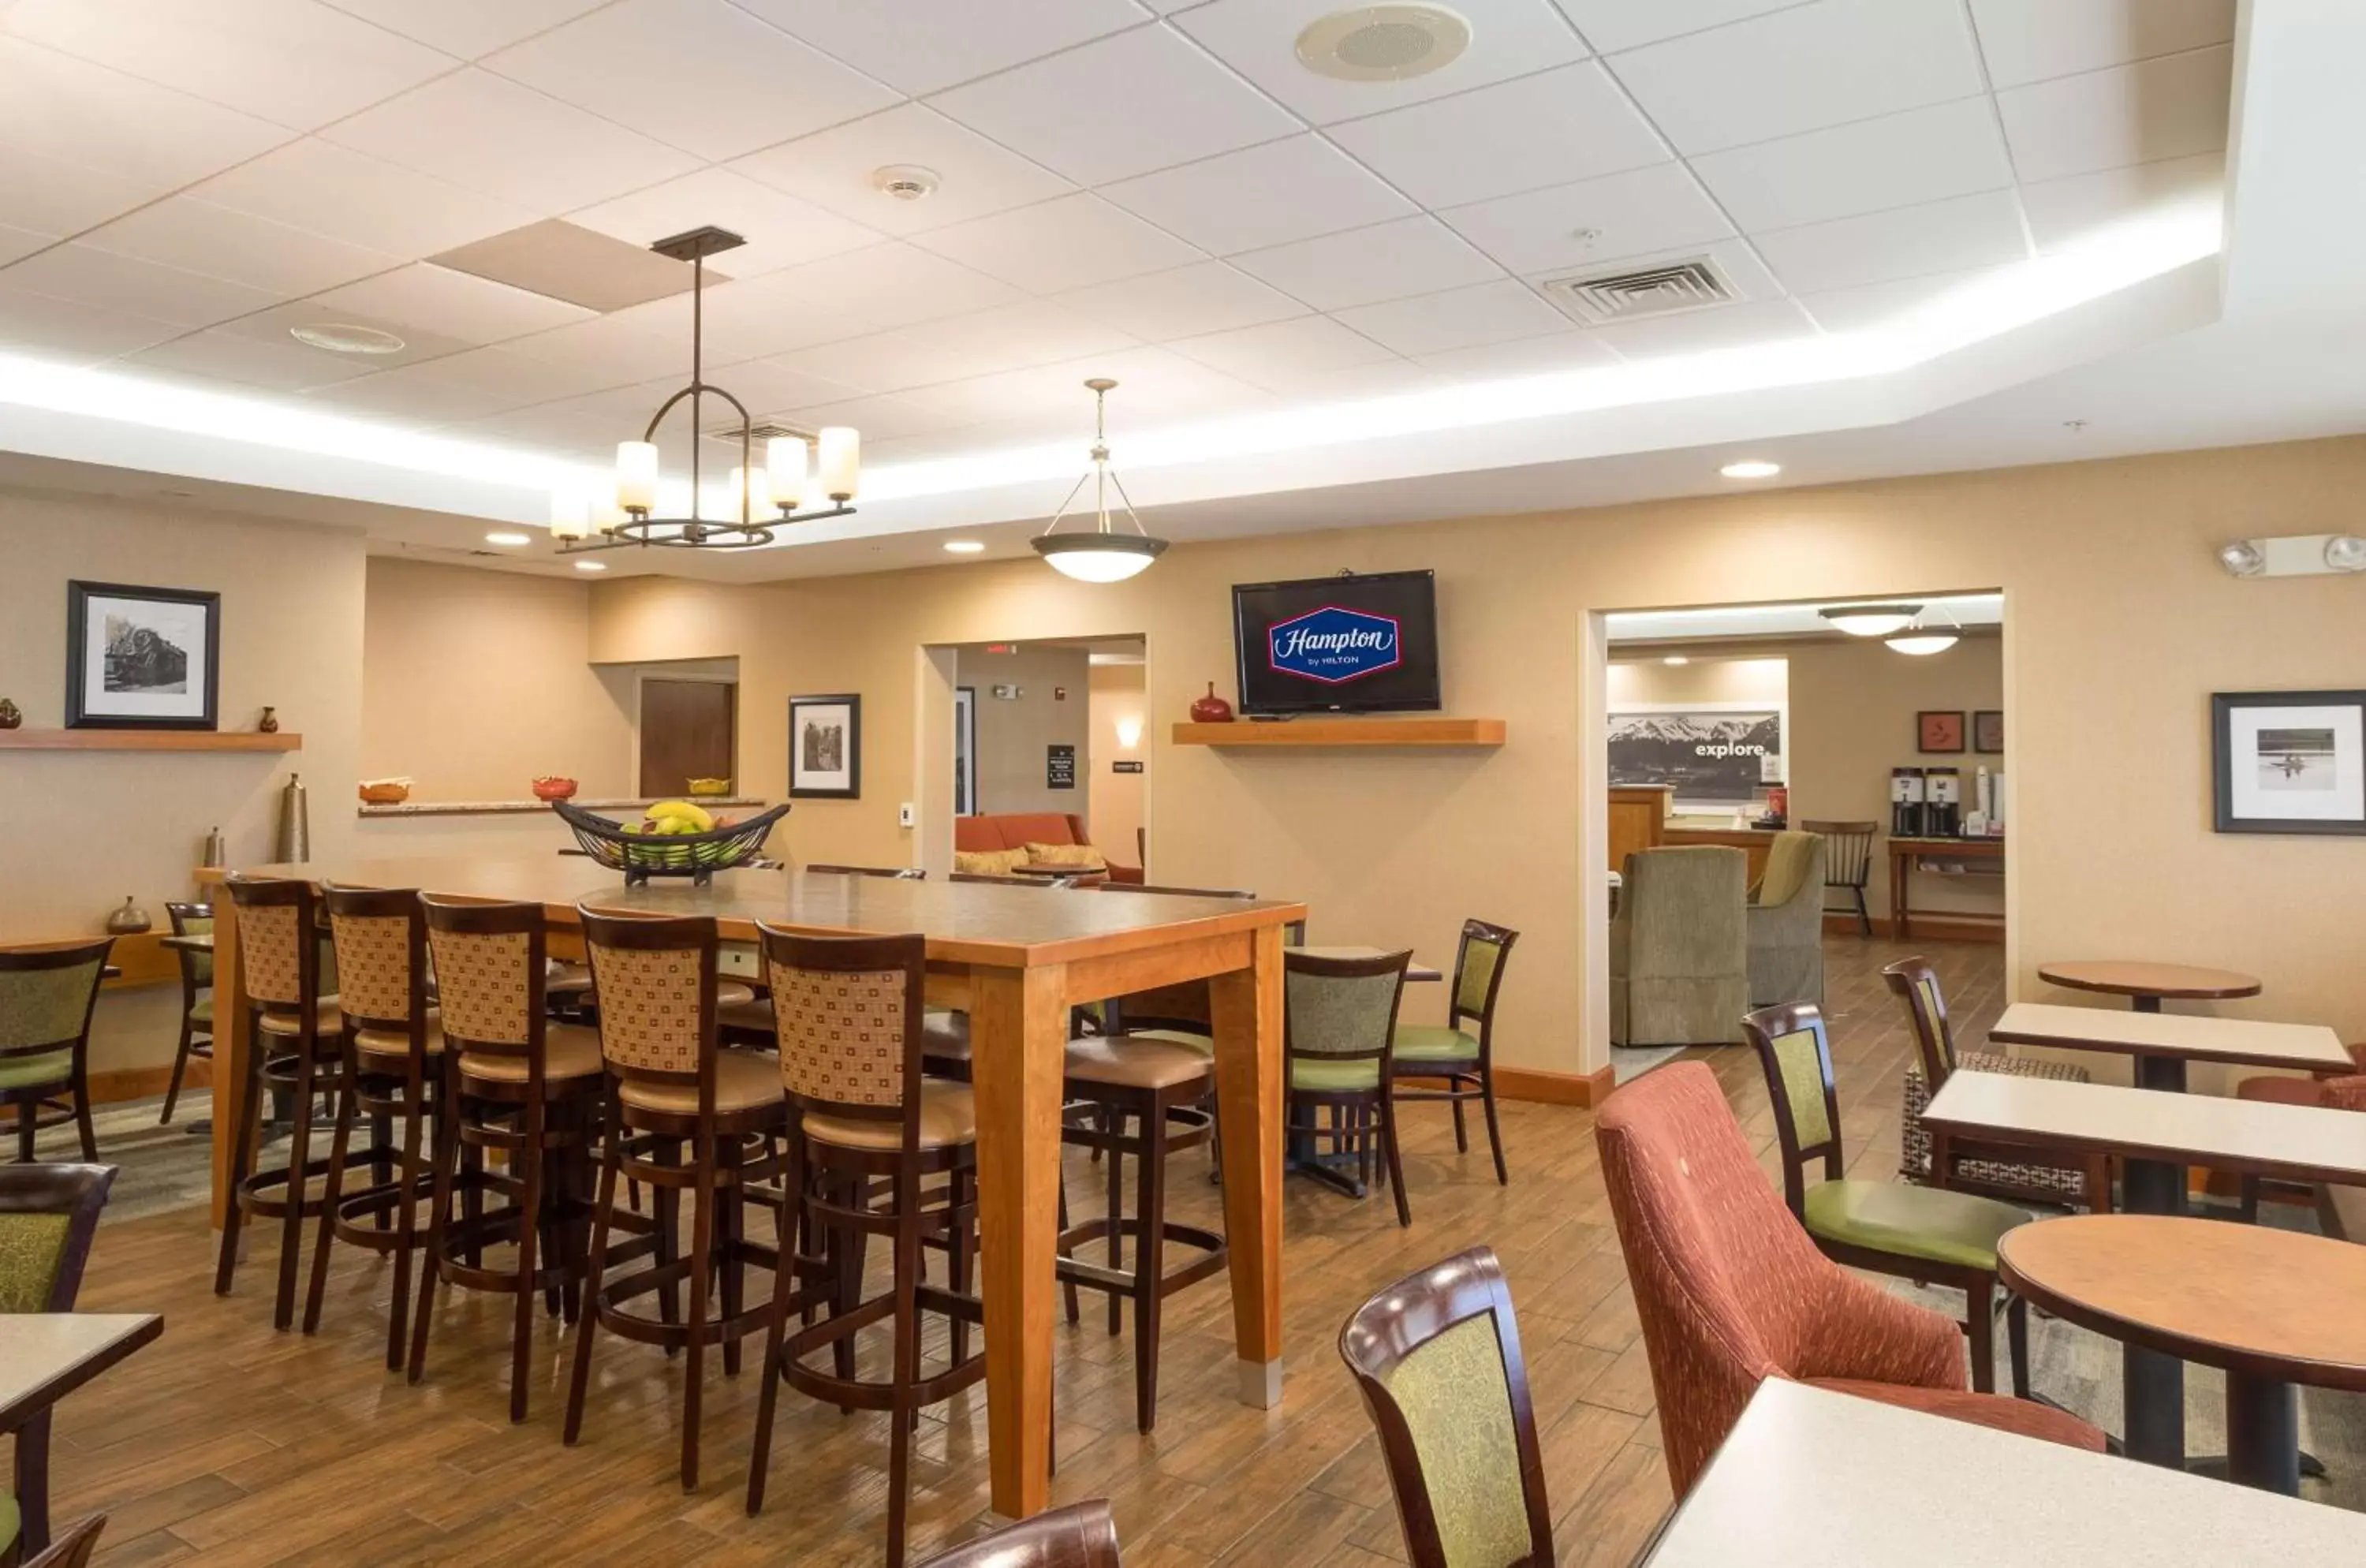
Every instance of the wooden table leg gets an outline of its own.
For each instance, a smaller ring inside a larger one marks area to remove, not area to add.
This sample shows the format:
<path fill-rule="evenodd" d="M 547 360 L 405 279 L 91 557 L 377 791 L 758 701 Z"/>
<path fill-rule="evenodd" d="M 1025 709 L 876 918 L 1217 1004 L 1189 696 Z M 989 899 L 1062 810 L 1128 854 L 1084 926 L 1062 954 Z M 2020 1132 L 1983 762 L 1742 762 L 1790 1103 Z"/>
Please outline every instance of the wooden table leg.
<path fill-rule="evenodd" d="M 1241 1395 L 1245 1404 L 1267 1409 L 1281 1402 L 1280 1290 L 1283 1030 L 1282 932 L 1277 926 L 1255 932 L 1251 967 L 1215 976 L 1210 982 L 1219 1122 L 1222 1144 L 1223 1196 Z"/>
<path fill-rule="evenodd" d="M 248 1010 L 241 1002 L 242 989 L 235 910 L 227 884 L 215 883 L 210 897 L 213 918 L 214 1056 L 210 1067 L 213 1101 L 211 1115 L 211 1226 L 218 1231 L 224 1225 L 229 1202 L 234 1142 L 240 1121 L 252 1029 Z"/>
<path fill-rule="evenodd" d="M 1891 936 L 1897 940 L 1910 940 L 1910 917 L 1908 905 L 1908 885 L 1910 878 L 1910 857 L 1900 853 L 1893 844 L 1889 856 L 1889 887 Z"/>
<path fill-rule="evenodd" d="M 1053 1334 L 1061 1141 L 1059 1125 L 1067 1032 L 1065 966 L 1051 965 L 1022 969 L 976 969 L 972 976 L 973 1083 L 978 1127 L 978 1190 L 992 1507 L 1006 1518 L 1021 1519 L 1042 1511 L 1049 1503 Z"/>

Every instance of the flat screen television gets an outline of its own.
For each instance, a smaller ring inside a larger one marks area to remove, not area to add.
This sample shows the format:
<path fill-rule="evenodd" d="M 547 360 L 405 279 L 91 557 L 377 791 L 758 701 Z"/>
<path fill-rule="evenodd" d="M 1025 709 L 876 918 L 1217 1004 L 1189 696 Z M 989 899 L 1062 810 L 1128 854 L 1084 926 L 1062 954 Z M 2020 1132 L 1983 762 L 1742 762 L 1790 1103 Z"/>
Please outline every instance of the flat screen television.
<path fill-rule="evenodd" d="M 1420 570 L 1238 585 L 1233 588 L 1240 711 L 1252 716 L 1429 710 L 1441 706 L 1433 571 Z"/>

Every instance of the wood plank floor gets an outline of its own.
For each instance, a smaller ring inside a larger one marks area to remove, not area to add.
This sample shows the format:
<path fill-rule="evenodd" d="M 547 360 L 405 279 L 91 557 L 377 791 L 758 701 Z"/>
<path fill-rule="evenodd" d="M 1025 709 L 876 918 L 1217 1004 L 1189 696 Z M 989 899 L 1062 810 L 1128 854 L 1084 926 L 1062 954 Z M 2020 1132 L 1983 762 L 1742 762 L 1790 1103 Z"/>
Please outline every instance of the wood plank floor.
<path fill-rule="evenodd" d="M 708 1369 L 704 1485 L 686 1495 L 674 1478 L 682 1373 L 658 1351 L 602 1337 L 583 1442 L 569 1450 L 558 1438 L 569 1337 L 543 1320 L 530 1421 L 509 1425 L 505 1304 L 456 1291 L 439 1306 L 426 1384 L 413 1389 L 380 1368 L 389 1274 L 383 1264 L 341 1252 L 321 1333 L 310 1338 L 268 1325 L 276 1234 L 259 1237 L 229 1300 L 210 1294 L 213 1240 L 198 1210 L 104 1226 L 81 1297 L 85 1311 L 163 1310 L 165 1337 L 60 1407 L 53 1456 L 56 1520 L 109 1512 L 101 1562 L 110 1565 L 469 1562 L 868 1564 L 883 1558 L 886 1417 L 838 1415 L 783 1389 L 767 1512 L 750 1520 L 741 1505 L 758 1382 Z M 1526 1345 L 1562 1563 L 1625 1563 L 1669 1503 L 1647 1368 L 1598 1172 L 1588 1112 L 1519 1103 L 1504 1108 L 1512 1186 L 1496 1186 L 1481 1140 L 1459 1156 L 1443 1107 L 1414 1107 L 1407 1114 L 1407 1175 L 1414 1224 L 1401 1231 L 1384 1196 L 1359 1204 L 1297 1179 L 1287 1192 L 1284 1268 L 1288 1382 L 1280 1408 L 1254 1412 L 1233 1399 L 1227 1296 L 1212 1280 L 1168 1303 L 1157 1433 L 1133 1431 L 1130 1334 L 1111 1337 L 1089 1296 L 1083 1325 L 1058 1328 L 1056 1498 L 1110 1497 L 1132 1568 L 1182 1568 L 1207 1563 L 1367 1565 L 1403 1561 L 1399 1529 L 1369 1424 L 1333 1347 L 1343 1317 L 1372 1291 L 1433 1259 L 1483 1241 L 1504 1258 Z M 1912 1047 L 1877 968 L 1910 950 L 1879 941 L 1833 940 L 1829 1008 L 1852 1170 L 1873 1177 L 1896 1168 L 1899 1081 Z M 915 1449 L 914 1556 L 981 1529 L 987 1498 L 982 1388 L 927 1414 Z M 1932 943 L 1966 1042 L 1979 1038 L 2000 1006 L 2001 947 Z M 1706 1052 L 1771 1170 L 1772 1128 L 1754 1057 L 1737 1047 Z M 1184 1156 L 1174 1191 L 1183 1217 L 1220 1224 L 1199 1156 Z M 1086 1203 L 1096 1176 L 1079 1160 L 1070 1166 L 1071 1202 Z"/>

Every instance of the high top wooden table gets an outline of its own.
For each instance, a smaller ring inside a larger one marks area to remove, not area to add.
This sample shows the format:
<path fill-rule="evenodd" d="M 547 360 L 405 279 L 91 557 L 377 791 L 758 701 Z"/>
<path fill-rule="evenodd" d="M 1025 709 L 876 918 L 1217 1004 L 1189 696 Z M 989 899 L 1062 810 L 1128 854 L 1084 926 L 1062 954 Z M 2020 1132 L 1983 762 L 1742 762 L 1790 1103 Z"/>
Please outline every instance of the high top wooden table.
<path fill-rule="evenodd" d="M 2067 1321 L 2127 1344 L 2225 1371 L 2229 1478 L 2240 1483 L 2295 1496 L 2300 1477 L 2295 1383 L 2366 1392 L 2366 1317 L 2357 1308 L 2366 1298 L 2366 1248 L 2324 1237 L 2205 1220 L 2124 1214 L 2049 1219 L 2014 1229 L 1999 1242 L 2000 1278 L 2015 1293 Z"/>
<path fill-rule="evenodd" d="M 1989 1031 L 1990 1041 L 2121 1054 L 2135 1057 L 2136 1079 L 2141 1087 L 2181 1093 L 2186 1086 L 2185 1063 L 2199 1060 L 2264 1068 L 2353 1072 L 2356 1065 L 2336 1032 L 2325 1026 L 2036 1003 L 2014 1003 Z"/>
<path fill-rule="evenodd" d="M 2237 972 L 2201 966 L 2136 961 L 2106 960 L 2102 961 L 2067 961 L 2041 964 L 2038 976 L 2048 983 L 2067 988 L 2129 997 L 2136 1012 L 2160 1012 L 2163 999 L 2233 999 L 2259 995 L 2263 987 L 2258 977 Z"/>
<path fill-rule="evenodd" d="M 574 933 L 579 901 L 602 913 L 713 916 L 726 940 L 754 942 L 758 921 L 811 935 L 923 933 L 932 976 L 961 994 L 971 1014 L 993 1508 L 1014 1518 L 1033 1515 L 1048 1505 L 1053 1315 L 1061 1145 L 1059 1120 L 1070 1005 L 1203 978 L 1211 994 L 1234 1329 L 1242 1399 L 1261 1408 L 1279 1403 L 1283 926 L 1306 916 L 1303 905 L 1172 896 L 1132 898 L 1051 888 L 748 870 L 722 872 L 704 889 L 677 879 L 625 888 L 619 874 L 581 857 L 551 855 L 526 860 L 425 859 L 254 867 L 250 874 L 419 890 L 455 897 L 541 903 L 553 931 Z M 221 1217 L 251 1025 L 241 995 L 234 917 L 226 887 L 215 891 L 219 1058 L 214 1171 L 214 1221 Z"/>

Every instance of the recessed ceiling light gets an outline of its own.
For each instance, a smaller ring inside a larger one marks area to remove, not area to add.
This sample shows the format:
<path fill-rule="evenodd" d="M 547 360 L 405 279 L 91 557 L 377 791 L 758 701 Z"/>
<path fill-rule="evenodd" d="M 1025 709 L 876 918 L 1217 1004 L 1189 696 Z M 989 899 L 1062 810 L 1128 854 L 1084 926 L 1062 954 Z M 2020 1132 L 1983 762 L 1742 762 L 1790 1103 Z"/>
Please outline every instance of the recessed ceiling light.
<path fill-rule="evenodd" d="M 940 189 L 941 177 L 935 171 L 918 165 L 896 164 L 883 166 L 873 171 L 872 181 L 875 189 L 897 200 L 908 202 L 923 200 Z"/>
<path fill-rule="evenodd" d="M 946 541 L 941 547 L 947 552 L 961 555 L 972 555 L 981 553 L 986 548 L 983 542 L 973 540 L 957 539 Z"/>
<path fill-rule="evenodd" d="M 1301 63 L 1314 73 L 1338 80 L 1359 83 L 1404 81 L 1440 70 L 1460 57 L 1470 44 L 1472 28 L 1466 17 L 1440 5 L 1399 4 L 1354 7 L 1320 17 L 1304 28 L 1296 39 L 1296 52 Z"/>
<path fill-rule="evenodd" d="M 1739 461 L 1723 466 L 1719 471 L 1722 476 L 1729 479 L 1741 479 L 1771 478 L 1782 472 L 1781 465 L 1771 461 L 1754 459 Z"/>
<path fill-rule="evenodd" d="M 573 564 L 577 571 L 595 573 L 607 570 L 606 562 L 592 560 L 579 560 Z"/>
<path fill-rule="evenodd" d="M 508 531 L 494 531 L 485 535 L 485 543 L 500 547 L 513 547 L 529 545 L 532 541 L 531 536 L 521 532 Z"/>
<path fill-rule="evenodd" d="M 325 322 L 299 324 L 288 329 L 291 336 L 307 345 L 339 354 L 361 355 L 385 355 L 401 352 L 407 345 L 403 338 L 376 328 L 350 323 Z"/>
<path fill-rule="evenodd" d="M 1690 661 L 1688 656 L 1675 655 L 1662 657 L 1662 662 L 1668 666 L 1684 666 L 1688 665 Z"/>

